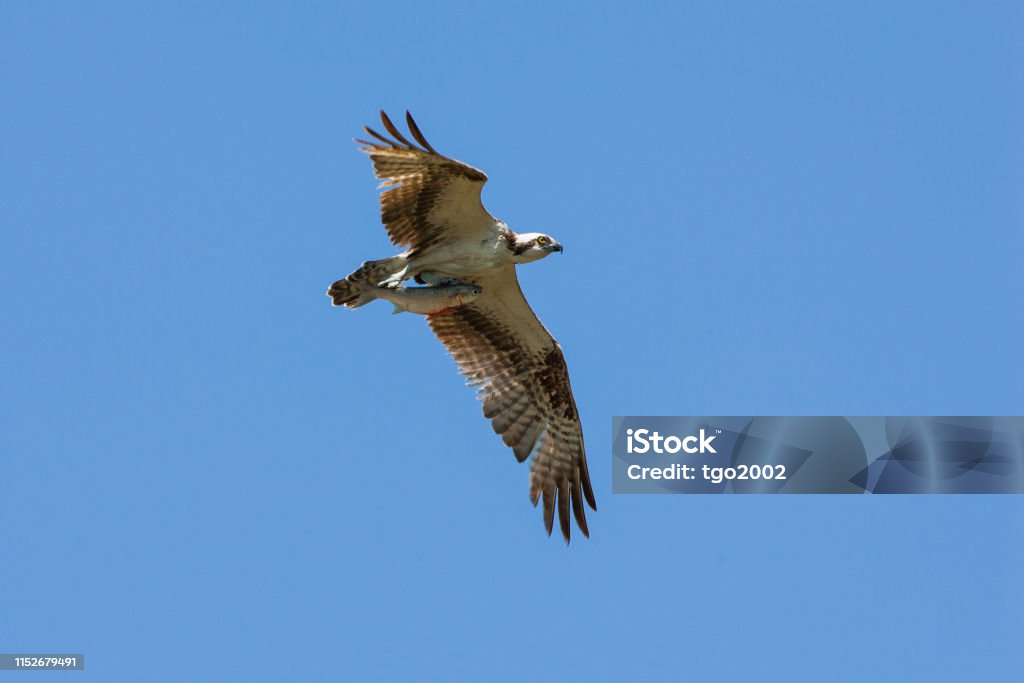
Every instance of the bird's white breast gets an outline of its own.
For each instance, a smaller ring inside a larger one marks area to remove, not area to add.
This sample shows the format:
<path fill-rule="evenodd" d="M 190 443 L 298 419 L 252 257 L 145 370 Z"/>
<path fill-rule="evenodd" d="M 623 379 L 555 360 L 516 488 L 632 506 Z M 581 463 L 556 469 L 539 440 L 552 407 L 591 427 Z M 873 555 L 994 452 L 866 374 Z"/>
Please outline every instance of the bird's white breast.
<path fill-rule="evenodd" d="M 453 276 L 466 276 L 503 266 L 511 262 L 512 254 L 501 239 L 492 238 L 476 242 L 464 242 L 453 244 L 440 244 L 415 258 L 412 270 L 417 272 L 430 271 Z"/>

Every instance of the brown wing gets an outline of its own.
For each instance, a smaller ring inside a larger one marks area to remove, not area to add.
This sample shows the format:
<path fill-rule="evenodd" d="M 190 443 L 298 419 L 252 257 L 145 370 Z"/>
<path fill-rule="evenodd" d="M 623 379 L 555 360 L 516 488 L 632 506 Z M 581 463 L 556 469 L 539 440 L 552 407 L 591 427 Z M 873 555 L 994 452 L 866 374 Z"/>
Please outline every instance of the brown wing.
<path fill-rule="evenodd" d="M 447 313 L 428 317 L 429 325 L 454 358 L 471 385 L 477 386 L 485 417 L 491 419 L 493 428 L 521 462 L 533 453 L 530 471 L 530 498 L 534 505 L 542 498 L 545 528 L 551 534 L 556 504 L 562 533 L 568 543 L 570 536 L 569 507 L 584 535 L 589 536 L 583 505 L 583 497 L 595 511 L 596 504 L 588 473 L 581 426 L 561 348 L 532 311 L 519 286 L 513 265 L 502 269 L 466 280 L 482 286 L 484 293 L 472 303 Z"/>
<path fill-rule="evenodd" d="M 380 196 L 382 220 L 393 244 L 419 251 L 439 242 L 490 237 L 497 233 L 496 221 L 481 204 L 481 192 L 487 177 L 482 171 L 437 153 L 427 141 L 408 112 L 406 118 L 411 134 L 420 146 L 408 141 L 382 110 L 381 120 L 392 139 L 366 126 L 365 131 L 379 142 L 357 141 L 372 160 L 376 177 L 382 180 L 380 187 L 385 189 Z"/>

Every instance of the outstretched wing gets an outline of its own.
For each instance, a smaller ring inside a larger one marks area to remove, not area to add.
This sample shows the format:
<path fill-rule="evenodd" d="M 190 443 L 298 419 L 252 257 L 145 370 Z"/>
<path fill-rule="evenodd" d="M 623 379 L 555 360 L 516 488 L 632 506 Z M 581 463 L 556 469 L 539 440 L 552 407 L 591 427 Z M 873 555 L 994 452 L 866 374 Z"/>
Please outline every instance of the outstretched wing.
<path fill-rule="evenodd" d="M 482 205 L 481 192 L 487 177 L 482 171 L 437 153 L 427 141 L 408 112 L 405 117 L 412 136 L 420 146 L 408 141 L 382 110 L 380 119 L 392 139 L 367 127 L 363 129 L 379 142 L 356 140 L 372 160 L 376 177 L 382 180 L 380 187 L 384 189 L 380 196 L 382 220 L 393 243 L 398 246 L 410 247 L 415 253 L 439 242 L 494 237 L 498 230 L 495 220 Z"/>
<path fill-rule="evenodd" d="M 561 348 L 533 312 L 520 289 L 514 267 L 510 266 L 466 280 L 483 287 L 483 294 L 472 303 L 450 312 L 427 317 L 432 330 L 445 345 L 470 384 L 477 386 L 485 417 L 491 419 L 493 428 L 521 462 L 533 454 L 530 471 L 530 498 L 535 506 L 541 498 L 546 531 L 551 534 L 556 504 L 562 533 L 568 543 L 570 536 L 569 507 L 584 535 L 589 536 L 583 504 L 583 497 L 595 511 L 596 504 L 588 473 L 581 426 Z"/>

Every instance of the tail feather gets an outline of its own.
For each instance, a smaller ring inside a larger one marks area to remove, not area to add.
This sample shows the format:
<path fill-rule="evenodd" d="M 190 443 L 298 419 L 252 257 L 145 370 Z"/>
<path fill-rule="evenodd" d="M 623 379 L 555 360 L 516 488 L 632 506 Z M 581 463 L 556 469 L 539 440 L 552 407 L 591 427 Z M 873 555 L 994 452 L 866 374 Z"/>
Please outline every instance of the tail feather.
<path fill-rule="evenodd" d="M 405 260 L 401 255 L 381 260 L 364 262 L 362 266 L 346 277 L 333 283 L 327 291 L 327 295 L 331 297 L 333 306 L 344 306 L 348 308 L 356 308 L 376 298 L 372 293 L 365 293 L 359 284 L 366 283 L 376 287 L 384 280 L 399 273 L 405 267 Z"/>
<path fill-rule="evenodd" d="M 334 282 L 327 291 L 327 295 L 332 298 L 332 305 L 337 306 L 356 307 L 355 304 L 361 296 L 357 287 L 346 278 Z"/>

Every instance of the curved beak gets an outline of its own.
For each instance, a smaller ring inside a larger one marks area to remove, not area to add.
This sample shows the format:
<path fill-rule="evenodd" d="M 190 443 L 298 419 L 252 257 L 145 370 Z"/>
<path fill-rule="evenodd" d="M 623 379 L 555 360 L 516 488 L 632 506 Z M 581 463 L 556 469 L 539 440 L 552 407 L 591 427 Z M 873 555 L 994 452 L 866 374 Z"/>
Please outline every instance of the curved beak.
<path fill-rule="evenodd" d="M 562 253 L 564 250 L 562 244 L 555 242 L 548 247 L 551 252 L 555 252 Z"/>

